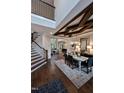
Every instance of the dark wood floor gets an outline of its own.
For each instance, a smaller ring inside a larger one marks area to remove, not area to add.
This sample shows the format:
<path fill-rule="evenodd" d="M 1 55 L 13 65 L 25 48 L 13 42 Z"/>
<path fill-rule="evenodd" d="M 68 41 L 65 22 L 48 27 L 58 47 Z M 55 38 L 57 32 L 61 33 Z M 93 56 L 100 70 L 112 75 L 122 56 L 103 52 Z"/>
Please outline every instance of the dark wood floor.
<path fill-rule="evenodd" d="M 73 84 L 63 73 L 64 72 L 62 72 L 57 68 L 55 64 L 53 64 L 53 61 L 55 61 L 55 58 L 51 58 L 51 61 L 49 62 L 45 65 L 40 68 L 36 71 L 31 74 L 31 87 L 38 87 L 45 84 L 50 81 L 55 79 L 59 79 L 63 81 L 64 86 L 67 88 L 68 92 L 69 93 L 93 93 L 93 78 L 91 79 L 86 83 L 78 90 L 77 89 Z"/>

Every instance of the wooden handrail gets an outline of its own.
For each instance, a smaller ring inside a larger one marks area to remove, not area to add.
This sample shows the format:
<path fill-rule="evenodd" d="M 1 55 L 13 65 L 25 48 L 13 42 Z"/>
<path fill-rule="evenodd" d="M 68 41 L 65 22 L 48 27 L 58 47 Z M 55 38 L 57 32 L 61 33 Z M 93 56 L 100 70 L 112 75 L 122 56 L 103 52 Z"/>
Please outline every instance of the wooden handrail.
<path fill-rule="evenodd" d="M 34 41 L 33 42 L 42 49 L 46 51 L 46 49 L 42 47 Z"/>
<path fill-rule="evenodd" d="M 48 50 L 46 50 L 46 49 L 42 47 L 33 40 L 33 41 L 37 46 L 45 51 L 46 55 L 46 61 L 48 61 Z"/>

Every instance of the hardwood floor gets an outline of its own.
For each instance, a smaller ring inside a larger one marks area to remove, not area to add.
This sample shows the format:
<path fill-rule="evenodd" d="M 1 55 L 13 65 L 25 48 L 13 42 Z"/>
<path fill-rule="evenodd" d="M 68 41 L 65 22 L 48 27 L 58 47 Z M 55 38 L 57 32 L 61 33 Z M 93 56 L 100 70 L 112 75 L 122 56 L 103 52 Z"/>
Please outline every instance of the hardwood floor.
<path fill-rule="evenodd" d="M 43 85 L 50 81 L 55 79 L 59 79 L 63 81 L 64 86 L 67 88 L 68 92 L 69 93 L 93 93 L 93 78 L 91 79 L 78 90 L 77 89 L 73 84 L 63 73 L 63 72 L 60 71 L 53 62 L 53 60 L 54 62 L 56 58 L 63 58 L 60 56 L 58 57 L 52 57 L 50 61 L 51 62 L 49 62 L 45 65 L 40 68 L 31 74 L 31 87 L 38 87 Z"/>

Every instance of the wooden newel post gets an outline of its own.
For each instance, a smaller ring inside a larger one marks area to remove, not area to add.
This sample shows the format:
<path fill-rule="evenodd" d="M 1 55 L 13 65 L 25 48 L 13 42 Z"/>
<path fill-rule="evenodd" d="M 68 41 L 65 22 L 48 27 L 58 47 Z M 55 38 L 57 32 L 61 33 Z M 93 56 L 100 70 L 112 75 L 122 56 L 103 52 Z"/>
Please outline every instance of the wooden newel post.
<path fill-rule="evenodd" d="M 46 59 L 48 62 L 48 50 L 46 50 Z"/>

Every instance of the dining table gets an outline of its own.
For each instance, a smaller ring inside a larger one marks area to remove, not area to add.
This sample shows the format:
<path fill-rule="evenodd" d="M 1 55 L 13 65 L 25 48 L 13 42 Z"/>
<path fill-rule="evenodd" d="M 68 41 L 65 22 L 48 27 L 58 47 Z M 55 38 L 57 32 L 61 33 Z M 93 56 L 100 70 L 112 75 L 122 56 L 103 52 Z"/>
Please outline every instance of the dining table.
<path fill-rule="evenodd" d="M 87 63 L 88 57 L 82 56 L 72 55 L 73 59 L 77 60 L 78 62 L 79 67 L 79 71 L 81 71 L 81 63 L 85 61 L 86 61 Z"/>

